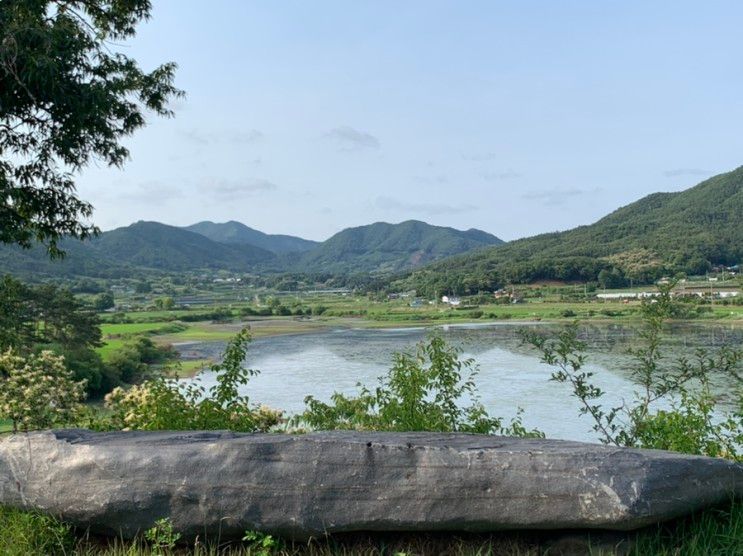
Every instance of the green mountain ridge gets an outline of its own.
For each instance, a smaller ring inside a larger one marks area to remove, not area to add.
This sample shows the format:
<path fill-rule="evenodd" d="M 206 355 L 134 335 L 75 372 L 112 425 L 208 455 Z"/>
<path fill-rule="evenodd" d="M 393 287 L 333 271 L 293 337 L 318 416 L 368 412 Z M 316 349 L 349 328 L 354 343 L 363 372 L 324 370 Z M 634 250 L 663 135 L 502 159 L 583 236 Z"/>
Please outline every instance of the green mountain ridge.
<path fill-rule="evenodd" d="M 453 257 L 417 270 L 398 283 L 398 287 L 415 288 L 431 293 L 451 291 L 465 293 L 494 289 L 508 283 L 520 283 L 544 280 L 587 281 L 600 279 L 610 286 L 620 286 L 632 281 L 648 282 L 670 273 L 702 274 L 715 265 L 735 265 L 743 259 L 743 166 L 733 171 L 715 176 L 687 190 L 669 193 L 655 193 L 616 210 L 593 224 L 561 232 L 545 234 L 513 241 L 501 246 Z"/>
<path fill-rule="evenodd" d="M 273 259 L 274 255 L 268 251 L 252 245 L 232 245 L 215 242 L 197 233 L 155 222 L 141 221 L 124 228 L 120 228 L 101 234 L 94 244 L 100 253 L 115 254 L 116 260 L 123 260 L 132 265 L 152 268 L 174 270 L 187 270 L 202 268 L 240 270 L 249 268 L 253 265 Z"/>
<path fill-rule="evenodd" d="M 743 259 L 743 167 L 711 178 L 687 190 L 669 193 L 654 193 L 613 212 L 593 224 L 562 232 L 544 234 L 507 243 L 481 230 L 462 231 L 411 220 L 396 224 L 380 222 L 343 230 L 319 244 L 291 236 L 263 234 L 237 222 L 218 224 L 203 222 L 184 229 L 154 222 L 140 222 L 108 232 L 86 242 L 67 240 L 60 246 L 69 253 L 65 261 L 50 261 L 41 247 L 28 250 L 7 246 L 0 248 L 0 266 L 5 272 L 45 276 L 100 276 L 133 275 L 140 269 L 168 272 L 208 269 L 261 273 L 277 272 L 406 274 L 391 286 L 433 294 L 441 292 L 471 293 L 494 289 L 506 284 L 550 280 L 573 281 L 597 281 L 610 287 L 635 282 L 650 282 L 665 274 L 684 272 L 691 274 L 704 273 L 714 265 L 735 265 Z M 269 250 L 247 242 L 248 237 L 258 237 Z M 301 252 L 282 251 L 297 246 L 308 248 Z"/>
<path fill-rule="evenodd" d="M 397 224 L 381 222 L 342 230 L 312 250 L 307 252 L 292 266 L 297 269 L 321 270 L 327 272 L 343 272 L 352 267 L 355 271 L 378 272 L 393 272 L 418 266 L 456 254 L 491 245 L 504 243 L 498 238 L 485 232 L 473 229 L 462 231 L 447 227 L 434 226 L 414 219 Z"/>
<path fill-rule="evenodd" d="M 39 246 L 28 250 L 6 246 L 0 249 L 0 262 L 4 271 L 22 275 L 43 274 L 54 276 L 82 276 L 105 277 L 134 274 L 139 269 L 171 271 L 181 271 L 201 269 L 219 269 L 239 271 L 246 271 L 275 258 L 274 254 L 258 247 L 243 245 L 239 246 L 217 243 L 197 233 L 160 223 L 140 221 L 131 225 L 102 233 L 97 237 L 83 242 L 69 239 L 63 241 L 60 246 L 67 253 L 63 260 L 49 260 L 45 250 Z"/>
<path fill-rule="evenodd" d="M 277 254 L 305 252 L 315 247 L 320 243 L 294 236 L 279 234 L 267 234 L 249 227 L 237 221 L 230 221 L 223 223 L 216 223 L 209 221 L 204 221 L 185 227 L 183 229 L 197 233 L 219 243 L 239 245 L 251 245 Z"/>
<path fill-rule="evenodd" d="M 185 228 L 158 223 L 141 221 L 128 226 L 101 233 L 98 237 L 83 242 L 67 239 L 59 245 L 67 254 L 63 260 L 49 260 L 45 250 L 39 246 L 26 250 L 12 246 L 0 246 L 0 267 L 1 271 L 26 276 L 82 276 L 99 277 L 134 276 L 140 271 L 178 272 L 209 269 L 259 273 L 286 272 L 286 271 L 349 274 L 365 272 L 388 272 L 411 268 L 450 255 L 499 242 L 494 236 L 478 230 L 462 231 L 411 221 L 395 224 L 380 223 L 343 230 L 325 242 L 318 244 L 301 238 L 264 234 L 239 223 L 214 224 L 204 222 Z M 245 242 L 246 237 L 258 237 L 264 245 L 273 247 L 274 252 Z M 216 241 L 207 237 L 206 232 L 223 241 Z M 287 251 L 298 246 L 305 252 Z"/>

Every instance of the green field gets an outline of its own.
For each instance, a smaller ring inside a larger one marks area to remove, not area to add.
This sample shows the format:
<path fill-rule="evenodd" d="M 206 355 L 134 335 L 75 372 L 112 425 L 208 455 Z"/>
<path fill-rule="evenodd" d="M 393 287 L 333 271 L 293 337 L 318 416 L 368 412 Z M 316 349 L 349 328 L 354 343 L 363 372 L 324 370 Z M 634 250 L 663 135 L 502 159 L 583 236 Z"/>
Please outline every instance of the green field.
<path fill-rule="evenodd" d="M 104 323 L 101 328 L 102 334 L 109 336 L 140 334 L 147 332 L 157 331 L 163 327 L 166 323 L 165 321 L 156 321 L 154 322 L 143 322 L 116 324 Z"/>
<path fill-rule="evenodd" d="M 177 376 L 183 378 L 194 376 L 210 366 L 214 362 L 208 359 L 198 359 L 194 360 L 179 361 L 179 367 L 176 372 Z"/>
<path fill-rule="evenodd" d="M 235 304 L 230 309 L 232 320 L 217 323 L 207 319 L 215 307 L 208 307 L 195 310 L 131 312 L 119 317 L 125 323 L 113 323 L 111 314 L 103 314 L 102 334 L 104 345 L 98 349 L 105 361 L 116 350 L 136 336 L 147 335 L 160 344 L 170 344 L 207 341 L 226 341 L 243 326 L 250 326 L 254 337 L 315 332 L 331 328 L 358 327 L 375 328 L 473 322 L 571 321 L 575 319 L 597 321 L 631 321 L 640 319 L 640 300 L 598 300 L 578 286 L 540 286 L 521 289 L 521 303 L 476 303 L 482 299 L 464 299 L 459 307 L 420 300 L 417 306 L 411 306 L 412 298 L 376 300 L 361 296 L 345 295 L 309 295 L 299 293 L 278 297 L 283 307 L 313 315 L 256 317 L 239 315 L 248 305 L 244 303 Z M 743 326 L 743 305 L 717 303 L 701 305 L 687 304 L 690 318 L 697 322 L 722 323 Z M 183 362 L 181 374 L 193 374 L 199 365 L 194 361 Z M 190 322 L 181 322 L 179 318 L 188 318 Z M 202 314 L 206 320 L 197 321 Z"/>

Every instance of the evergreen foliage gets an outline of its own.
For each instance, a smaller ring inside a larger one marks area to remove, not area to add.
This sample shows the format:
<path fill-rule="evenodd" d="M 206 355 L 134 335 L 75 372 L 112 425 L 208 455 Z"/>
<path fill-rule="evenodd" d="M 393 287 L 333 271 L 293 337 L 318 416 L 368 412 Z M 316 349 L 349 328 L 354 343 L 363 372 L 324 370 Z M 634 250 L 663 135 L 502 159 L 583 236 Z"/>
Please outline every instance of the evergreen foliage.
<path fill-rule="evenodd" d="M 510 283 L 524 283 L 543 280 L 578 281 L 599 281 L 602 286 L 612 287 L 651 282 L 665 275 L 678 273 L 703 274 L 714 265 L 735 265 L 743 259 L 743 166 L 731 172 L 715 176 L 686 191 L 671 193 L 656 193 L 615 211 L 592 225 L 579 227 L 565 232 L 545 234 L 511 242 L 504 245 L 454 257 L 415 271 L 397 285 L 403 289 L 416 288 L 419 292 L 431 295 L 449 293 L 465 294 L 494 289 Z"/>
<path fill-rule="evenodd" d="M 254 246 L 276 254 L 283 253 L 295 253 L 308 251 L 317 246 L 318 242 L 308 240 L 295 236 L 276 234 L 267 234 L 249 227 L 239 222 L 233 221 L 222 223 L 216 223 L 208 221 L 204 221 L 186 227 L 185 229 L 202 235 L 218 243 Z"/>
<path fill-rule="evenodd" d="M 426 263 L 482 247 L 501 244 L 503 240 L 479 230 L 460 231 L 452 228 L 433 226 L 419 221 L 411 220 L 397 224 L 391 224 L 380 222 L 369 225 L 346 229 L 336 234 L 312 250 L 304 254 L 290 269 L 305 271 L 320 271 L 347 274 L 357 272 L 392 272 L 419 266 Z"/>

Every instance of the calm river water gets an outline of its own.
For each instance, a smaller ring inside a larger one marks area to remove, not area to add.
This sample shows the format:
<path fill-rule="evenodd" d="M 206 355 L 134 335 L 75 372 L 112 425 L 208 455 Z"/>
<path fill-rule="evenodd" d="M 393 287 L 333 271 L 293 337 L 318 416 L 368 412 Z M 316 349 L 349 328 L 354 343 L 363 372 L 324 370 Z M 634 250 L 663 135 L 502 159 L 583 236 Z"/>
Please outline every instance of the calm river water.
<path fill-rule="evenodd" d="M 394 352 L 413 349 L 429 332 L 424 328 L 398 329 L 342 329 L 310 334 L 272 337 L 255 340 L 250 346 L 246 365 L 261 372 L 243 389 L 252 401 L 285 410 L 290 415 L 304 410 L 304 399 L 308 394 L 327 402 L 334 391 L 350 394 L 357 391 L 357 382 L 373 387 L 390 366 Z M 554 328 L 554 324 L 492 324 L 452 325 L 439 327 L 447 341 L 461 348 L 466 356 L 474 358 L 480 368 L 476 380 L 481 401 L 491 414 L 509 419 L 522 407 L 524 425 L 541 429 L 548 437 L 590 441 L 597 440 L 588 417 L 578 417 L 577 401 L 571 397 L 569 386 L 550 381 L 550 367 L 540 363 L 538 356 L 531 348 L 522 345 L 516 331 L 522 326 L 537 326 L 541 329 Z M 608 408 L 632 397 L 634 386 L 628 378 L 627 366 L 632 362 L 626 352 L 635 334 L 634 328 L 618 325 L 583 326 L 581 335 L 589 344 L 588 368 L 595 372 L 595 382 L 606 391 L 604 402 Z M 676 356 L 702 348 L 712 349 L 723 344 L 740 345 L 743 340 L 743 330 L 717 326 L 680 326 L 674 328 L 669 340 L 669 352 Z M 212 342 L 178 347 L 183 351 L 197 351 L 216 358 L 221 352 L 225 343 Z M 199 378 L 206 387 L 214 384 L 214 376 L 206 371 Z M 723 394 L 727 385 L 721 381 L 718 387 Z"/>

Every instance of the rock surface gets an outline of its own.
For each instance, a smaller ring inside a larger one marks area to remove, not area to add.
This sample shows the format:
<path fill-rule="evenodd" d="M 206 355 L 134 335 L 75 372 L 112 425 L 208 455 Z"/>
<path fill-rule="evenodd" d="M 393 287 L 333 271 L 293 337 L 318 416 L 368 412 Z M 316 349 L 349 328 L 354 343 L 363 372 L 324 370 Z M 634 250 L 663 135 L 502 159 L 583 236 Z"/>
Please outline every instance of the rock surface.
<path fill-rule="evenodd" d="M 491 531 L 507 529 L 602 529 L 629 530 L 684 514 L 743 494 L 743 466 L 723 460 L 658 451 L 626 449 L 557 440 L 519 439 L 460 434 L 327 432 L 302 435 L 237 434 L 222 432 L 133 432 L 95 433 L 83 430 L 65 430 L 0 437 L 0 505 L 45 511 L 97 533 L 131 536 L 152 526 L 155 520 L 166 516 L 186 538 L 220 535 L 221 539 L 238 538 L 249 528 L 300 539 L 336 532 L 361 531 Z"/>

